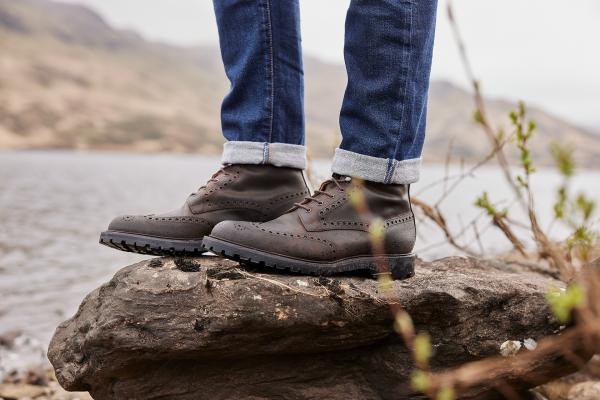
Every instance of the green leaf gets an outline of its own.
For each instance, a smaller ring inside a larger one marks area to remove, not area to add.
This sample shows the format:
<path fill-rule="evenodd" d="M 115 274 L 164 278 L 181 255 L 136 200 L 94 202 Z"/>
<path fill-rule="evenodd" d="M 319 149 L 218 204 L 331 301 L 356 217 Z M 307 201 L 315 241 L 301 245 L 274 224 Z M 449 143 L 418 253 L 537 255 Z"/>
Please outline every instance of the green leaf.
<path fill-rule="evenodd" d="M 555 287 L 551 288 L 546 295 L 546 299 L 549 304 L 554 315 L 560 322 L 565 324 L 570 321 L 573 309 L 582 306 L 585 302 L 586 297 L 584 289 L 578 283 L 573 283 L 563 291 Z"/>
<path fill-rule="evenodd" d="M 424 366 L 428 365 L 430 359 L 432 354 L 432 348 L 430 336 L 426 332 L 421 332 L 415 336 L 413 344 L 414 348 L 413 347 L 414 356 L 416 363 L 420 366 Z"/>
<path fill-rule="evenodd" d="M 509 115 L 511 122 L 515 129 L 516 146 L 520 153 L 520 158 L 521 164 L 526 175 L 529 175 L 535 172 L 535 171 L 528 146 L 528 141 L 532 136 L 536 127 L 535 121 L 528 121 L 526 132 L 524 126 L 525 122 L 526 108 L 524 102 L 519 102 L 518 111 L 511 111 Z"/>
<path fill-rule="evenodd" d="M 476 123 L 483 125 L 484 123 L 484 119 L 482 114 L 480 110 L 478 109 L 476 109 L 473 114 L 473 118 Z"/>
<path fill-rule="evenodd" d="M 565 212 L 567 200 L 567 190 L 565 186 L 561 186 L 557 191 L 557 199 L 555 203 L 553 208 L 554 210 L 554 214 L 556 219 L 563 219 L 565 216 Z"/>
<path fill-rule="evenodd" d="M 356 186 L 358 187 L 354 187 L 349 191 L 348 192 L 348 199 L 351 204 L 354 208 L 354 209 L 359 211 L 364 209 L 364 207 L 366 203 L 364 197 L 364 192 L 360 186 Z"/>
<path fill-rule="evenodd" d="M 376 242 L 380 242 L 384 240 L 385 234 L 385 225 L 383 219 L 379 218 L 374 218 L 371 222 L 369 229 L 369 234 L 371 238 L 372 241 Z"/>
<path fill-rule="evenodd" d="M 550 146 L 550 151 L 554 159 L 554 161 L 559 171 L 562 175 L 566 177 L 570 177 L 574 175 L 575 168 L 575 164 L 573 155 L 574 149 L 570 146 L 564 146 L 557 142 L 553 142 Z"/>
<path fill-rule="evenodd" d="M 523 101 L 519 101 L 518 106 L 519 117 L 523 118 L 525 116 L 526 112 L 526 106 L 524 102 Z"/>
<path fill-rule="evenodd" d="M 393 287 L 393 281 L 390 273 L 380 273 L 377 280 L 378 284 L 379 290 L 382 293 L 386 293 L 390 291 Z"/>
<path fill-rule="evenodd" d="M 396 332 L 402 335 L 411 335 L 414 331 L 414 327 L 413 322 L 409 314 L 403 311 L 396 314 L 394 325 Z"/>
<path fill-rule="evenodd" d="M 535 121 L 531 120 L 528 125 L 528 136 L 530 137 L 536 129 L 537 127 L 537 125 Z"/>
<path fill-rule="evenodd" d="M 589 221 L 594 212 L 596 207 L 596 203 L 592 200 L 587 198 L 585 194 L 581 193 L 577 197 L 575 201 L 576 209 L 581 212 L 583 217 L 584 221 Z"/>
<path fill-rule="evenodd" d="M 489 216 L 493 217 L 497 215 L 498 213 L 497 211 L 490 201 L 487 192 L 484 192 L 480 197 L 476 199 L 475 203 L 474 203 L 476 206 L 485 210 Z"/>
<path fill-rule="evenodd" d="M 421 370 L 415 370 L 411 375 L 411 386 L 415 391 L 419 392 L 424 393 L 428 390 L 429 384 L 429 375 L 425 372 Z"/>
<path fill-rule="evenodd" d="M 436 400 L 453 400 L 456 398 L 454 389 L 450 387 L 444 387 L 439 391 L 437 395 Z"/>

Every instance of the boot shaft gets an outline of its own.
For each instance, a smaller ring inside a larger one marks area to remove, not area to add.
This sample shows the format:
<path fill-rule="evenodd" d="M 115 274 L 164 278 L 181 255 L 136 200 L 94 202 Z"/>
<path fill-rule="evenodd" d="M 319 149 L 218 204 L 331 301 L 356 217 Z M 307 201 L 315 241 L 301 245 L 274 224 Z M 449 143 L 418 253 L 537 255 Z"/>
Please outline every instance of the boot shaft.
<path fill-rule="evenodd" d="M 288 210 L 295 202 L 299 202 L 310 193 L 302 170 L 284 167 L 276 167 L 268 165 L 254 165 L 236 164 L 228 166 L 216 176 L 208 182 L 206 186 L 190 197 L 187 202 L 189 208 L 193 214 L 205 213 L 220 210 L 253 209 L 273 219 Z"/>

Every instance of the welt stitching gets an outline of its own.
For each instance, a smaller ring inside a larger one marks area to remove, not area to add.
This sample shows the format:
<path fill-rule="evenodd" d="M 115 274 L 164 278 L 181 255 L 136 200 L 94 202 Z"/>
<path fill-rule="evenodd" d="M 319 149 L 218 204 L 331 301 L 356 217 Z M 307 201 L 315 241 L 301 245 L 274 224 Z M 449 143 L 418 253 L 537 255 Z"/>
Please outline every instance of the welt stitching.
<path fill-rule="evenodd" d="M 330 241 L 316 237 L 307 235 L 302 235 L 282 232 L 278 231 L 273 231 L 269 230 L 260 227 L 256 224 L 253 225 L 258 228 L 262 231 L 271 235 L 282 236 L 293 238 L 307 239 L 310 240 L 321 242 L 327 245 L 332 248 L 334 248 L 334 245 Z"/>
<path fill-rule="evenodd" d="M 216 205 L 223 204 L 227 205 L 232 204 L 248 205 L 252 206 L 261 207 L 261 205 L 256 202 L 251 201 L 247 200 L 221 200 L 217 201 L 208 201 L 208 205 Z M 296 197 L 307 194 L 309 191 L 302 191 L 304 192 L 299 192 L 287 195 L 280 196 L 280 197 L 270 201 L 268 204 L 271 206 L 275 204 L 279 201 Z"/>
<path fill-rule="evenodd" d="M 201 223 L 209 225 L 211 224 L 207 221 L 201 218 L 179 217 L 149 217 L 146 219 L 150 220 L 166 222 L 188 223 Z"/>
<path fill-rule="evenodd" d="M 286 195 L 283 195 L 275 199 L 270 201 L 268 204 L 271 206 L 275 204 L 277 202 L 283 200 L 297 197 L 308 194 L 308 191 L 305 190 L 305 191 L 294 193 Z"/>
<path fill-rule="evenodd" d="M 413 220 L 413 215 L 409 215 L 402 217 L 398 217 L 386 220 L 385 223 L 385 227 L 387 227 L 398 224 L 410 221 L 411 220 Z"/>
<path fill-rule="evenodd" d="M 226 201 L 222 200 L 220 201 L 207 201 L 207 209 L 203 212 L 208 212 L 219 211 L 222 206 L 226 206 L 232 209 L 250 209 L 264 216 L 268 216 L 270 208 L 264 208 L 259 204 L 254 202 L 248 201 L 239 200 L 235 201 Z"/>
<path fill-rule="evenodd" d="M 323 225 L 327 225 L 348 226 L 359 226 L 368 228 L 371 225 L 368 223 L 364 223 L 356 221 L 344 220 L 333 221 L 329 222 L 325 222 L 323 218 L 322 217 Z"/>
<path fill-rule="evenodd" d="M 323 225 L 347 226 L 359 226 L 367 228 L 371 227 L 369 223 L 364 223 L 355 221 L 343 220 L 325 222 L 323 218 L 321 218 Z M 407 215 L 409 216 L 399 217 L 389 219 L 384 222 L 386 227 L 402 223 L 407 222 L 413 219 L 413 215 Z"/>
<path fill-rule="evenodd" d="M 220 200 L 218 201 L 208 202 L 208 205 L 233 205 L 237 204 L 242 205 L 256 206 L 260 206 L 258 203 L 250 201 L 244 200 Z"/>

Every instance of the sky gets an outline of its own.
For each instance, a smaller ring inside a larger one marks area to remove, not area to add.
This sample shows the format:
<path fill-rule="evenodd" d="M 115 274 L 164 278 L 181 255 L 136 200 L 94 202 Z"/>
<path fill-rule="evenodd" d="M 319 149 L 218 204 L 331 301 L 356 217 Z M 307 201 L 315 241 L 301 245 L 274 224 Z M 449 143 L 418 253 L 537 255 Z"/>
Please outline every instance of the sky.
<path fill-rule="evenodd" d="M 475 72 L 487 96 L 526 101 L 530 105 L 538 106 L 577 124 L 600 132 L 600 0 L 571 0 L 567 3 L 557 0 L 454 0 L 453 6 Z M 62 0 L 70 2 L 86 4 L 97 10 L 115 27 L 137 30 L 147 38 L 180 45 L 210 44 L 219 45 L 212 0 Z M 343 63 L 344 16 L 350 0 L 300 0 L 301 7 L 303 44 L 306 53 L 333 63 Z M 446 12 L 447 0 L 440 0 L 432 74 L 432 79 L 446 79 L 465 88 L 468 84 L 451 31 Z"/>

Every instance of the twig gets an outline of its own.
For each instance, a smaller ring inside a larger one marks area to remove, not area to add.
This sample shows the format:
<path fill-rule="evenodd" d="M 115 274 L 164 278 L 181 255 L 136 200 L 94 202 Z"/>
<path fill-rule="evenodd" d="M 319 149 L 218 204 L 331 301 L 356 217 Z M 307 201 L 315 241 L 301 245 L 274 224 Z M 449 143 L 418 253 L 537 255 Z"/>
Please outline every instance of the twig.
<path fill-rule="evenodd" d="M 416 198 L 412 198 L 413 205 L 421 209 L 425 216 L 426 216 L 440 228 L 446 237 L 449 243 L 456 248 L 465 253 L 471 255 L 476 255 L 475 253 L 466 247 L 458 243 L 455 239 L 446 222 L 446 220 L 442 214 L 439 209 L 435 208 Z"/>
<path fill-rule="evenodd" d="M 478 121 L 481 125 L 492 146 L 495 155 L 507 182 L 515 193 L 521 200 L 521 205 L 526 209 L 525 203 L 518 185 L 514 181 L 512 177 L 509 164 L 500 141 L 489 120 L 479 82 L 474 75 L 458 25 L 454 16 L 452 1 L 449 0 L 447 7 L 447 12 L 454 37 L 458 47 L 461 60 L 467 76 L 471 83 L 474 91 L 474 100 L 478 116 Z"/>
<path fill-rule="evenodd" d="M 573 371 L 578 370 L 577 366 L 567 361 L 563 362 L 565 349 L 572 349 L 573 353 L 583 355 L 583 358 L 589 358 L 595 349 L 589 349 L 583 344 L 587 342 L 583 337 L 588 333 L 583 330 L 574 328 L 568 332 L 541 340 L 534 351 L 522 352 L 518 355 L 513 357 L 497 357 L 469 363 L 450 371 L 434 375 L 431 378 L 428 392 L 435 393 L 445 387 L 453 387 L 459 396 L 464 393 L 502 385 L 509 387 L 533 386 L 544 383 L 554 376 L 564 375 L 567 370 Z"/>

